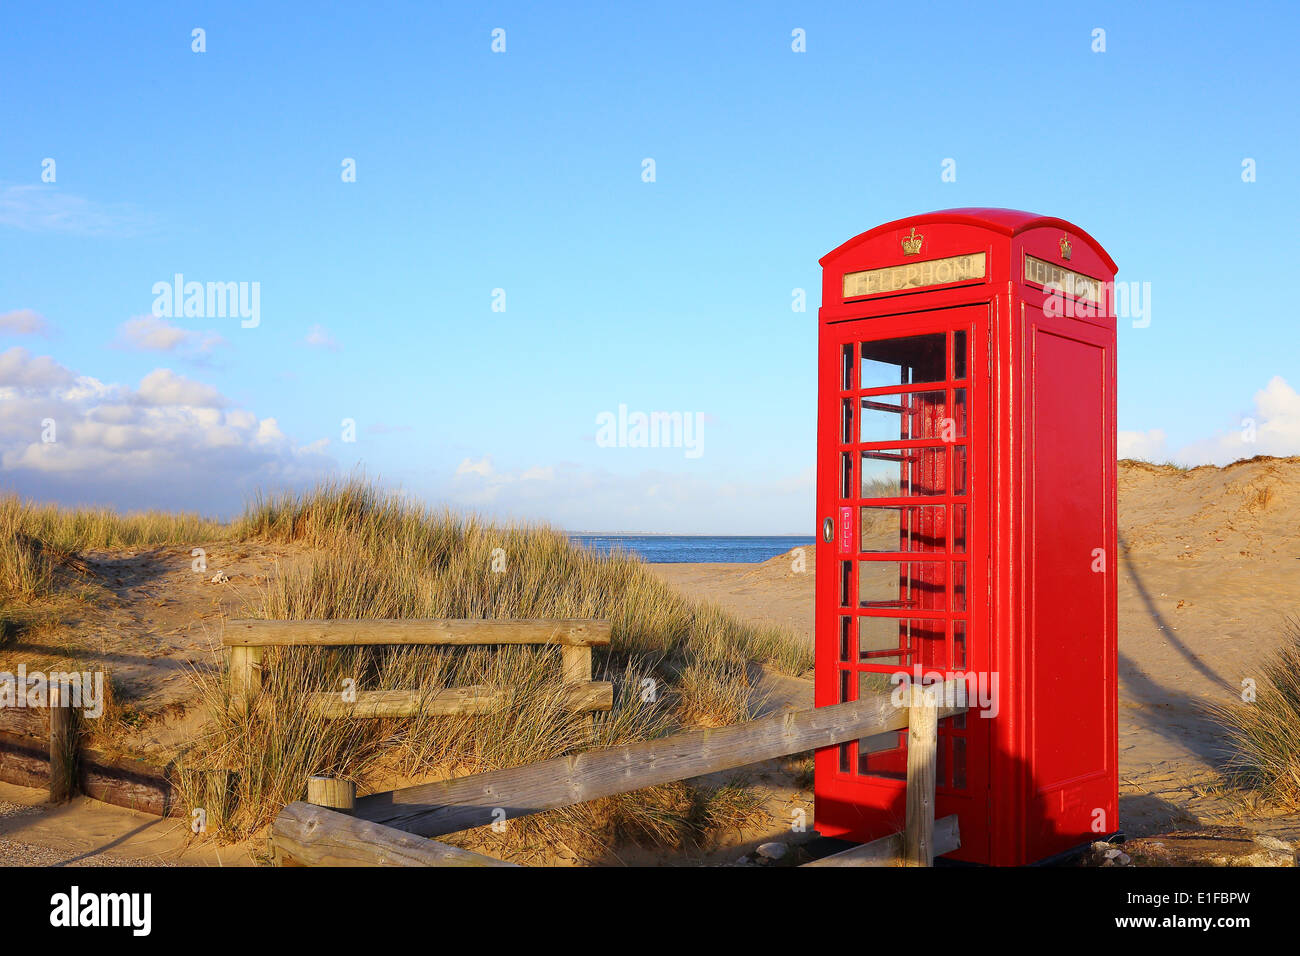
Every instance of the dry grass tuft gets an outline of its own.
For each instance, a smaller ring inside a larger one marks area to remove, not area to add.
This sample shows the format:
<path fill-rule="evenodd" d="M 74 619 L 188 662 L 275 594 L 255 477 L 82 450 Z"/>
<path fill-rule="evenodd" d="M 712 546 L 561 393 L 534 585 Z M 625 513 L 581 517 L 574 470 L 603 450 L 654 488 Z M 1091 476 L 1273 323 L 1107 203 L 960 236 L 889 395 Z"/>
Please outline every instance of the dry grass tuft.
<path fill-rule="evenodd" d="M 616 684 L 616 709 L 594 717 L 594 736 L 587 736 L 587 719 L 568 714 L 560 704 L 557 649 L 518 647 L 470 649 L 420 648 L 287 649 L 267 654 L 263 700 L 251 715 L 219 715 L 211 738 L 198 749 L 220 764 L 245 768 L 230 794 L 217 832 L 233 838 L 265 825 L 283 803 L 302 798 L 306 777 L 317 772 L 356 780 L 361 786 L 399 777 L 443 777 L 515 766 L 566 754 L 674 733 L 688 726 L 729 724 L 751 717 L 753 704 L 746 665 L 760 662 L 794 674 L 811 667 L 811 653 L 783 632 L 741 624 L 719 610 L 682 599 L 629 555 L 602 556 L 575 546 L 560 532 L 537 526 L 494 527 L 476 518 L 429 510 L 356 481 L 259 501 L 234 526 L 234 538 L 303 544 L 311 552 L 277 571 L 264 591 L 260 613 L 270 619 L 372 618 L 598 618 L 612 621 L 612 645 L 596 651 L 596 671 Z M 460 838 L 497 855 L 520 858 L 544 848 L 592 853 L 623 839 L 673 846 L 704 841 L 711 830 L 749 819 L 757 800 L 742 786 L 711 788 L 676 784 L 512 821 L 504 834 L 476 831 Z M 470 718 L 426 717 L 401 720 L 325 720 L 305 710 L 306 692 L 338 690 L 346 677 L 365 690 L 485 685 L 509 692 L 511 704 L 500 713 Z M 223 710 L 224 680 L 211 677 L 203 687 L 215 714 Z M 197 799 L 204 785 L 196 781 L 189 787 Z"/>
<path fill-rule="evenodd" d="M 560 694 L 558 650 L 552 647 L 436 648 L 421 647 L 275 648 L 265 652 L 263 693 L 249 712 L 229 708 L 229 678 L 221 665 L 194 673 L 198 694 L 211 718 L 205 734 L 177 756 L 180 784 L 187 805 L 206 810 L 208 836 L 239 840 L 268 825 L 283 804 L 304 798 L 307 776 L 325 774 L 355 780 L 362 789 L 389 788 L 394 780 L 437 778 L 515 766 L 588 749 L 663 736 L 690 726 L 716 726 L 746 719 L 754 712 L 748 669 L 757 662 L 797 675 L 812 667 L 811 651 L 780 630 L 744 625 L 714 607 L 682 599 L 630 555 L 603 556 L 573 545 L 562 532 L 539 526 L 493 526 L 478 519 L 425 508 L 358 480 L 328 483 L 310 492 L 262 498 L 228 526 L 190 515 L 144 514 L 121 516 L 102 509 L 59 510 L 0 497 L 0 641 L 24 626 L 26 612 L 12 608 L 60 595 L 64 582 L 83 578 L 81 600 L 97 600 L 79 551 L 217 541 L 301 544 L 304 556 L 276 570 L 255 612 L 272 619 L 345 618 L 600 618 L 613 623 L 612 646 L 595 650 L 596 677 L 616 682 L 616 708 L 589 721 L 564 710 Z M 717 830 L 744 825 L 759 812 L 756 795 L 739 784 L 709 787 L 679 783 L 512 821 L 503 835 L 480 829 L 458 838 L 500 856 L 524 859 L 539 852 L 598 854 L 621 839 L 671 846 L 705 842 Z M 359 690 L 422 689 L 485 685 L 508 694 L 509 706 L 490 716 L 326 719 L 307 708 L 309 692 L 338 692 L 349 677 Z M 127 726 L 135 718 L 129 704 L 114 697 L 111 726 Z"/>
<path fill-rule="evenodd" d="M 1230 769 L 1239 782 L 1259 792 L 1263 798 L 1292 812 L 1300 811 L 1300 622 L 1292 620 L 1287 623 L 1287 640 L 1264 666 L 1257 683 L 1255 701 L 1212 708 L 1234 749 Z"/>
<path fill-rule="evenodd" d="M 122 515 L 104 508 L 63 509 L 52 505 L 37 505 L 12 495 L 0 496 L 0 596 L 10 602 L 31 605 L 50 602 L 59 597 L 60 585 L 86 578 L 87 568 L 77 555 L 84 550 L 176 544 L 223 539 L 231 534 L 231 527 L 193 515 L 150 512 Z"/>

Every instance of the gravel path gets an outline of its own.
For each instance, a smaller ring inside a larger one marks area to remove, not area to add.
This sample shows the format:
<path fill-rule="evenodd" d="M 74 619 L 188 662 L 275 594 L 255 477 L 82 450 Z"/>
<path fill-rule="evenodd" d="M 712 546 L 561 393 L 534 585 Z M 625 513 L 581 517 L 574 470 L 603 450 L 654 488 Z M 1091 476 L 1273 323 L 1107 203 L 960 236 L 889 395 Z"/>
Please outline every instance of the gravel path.
<path fill-rule="evenodd" d="M 162 861 L 110 856 L 102 853 L 80 854 L 41 845 L 12 840 L 0 837 L 0 867 L 62 866 L 85 867 L 121 867 L 144 866 L 155 867 L 172 865 Z M 0 819 L 7 820 L 19 817 L 40 816 L 46 811 L 43 807 L 26 805 L 0 800 Z"/>

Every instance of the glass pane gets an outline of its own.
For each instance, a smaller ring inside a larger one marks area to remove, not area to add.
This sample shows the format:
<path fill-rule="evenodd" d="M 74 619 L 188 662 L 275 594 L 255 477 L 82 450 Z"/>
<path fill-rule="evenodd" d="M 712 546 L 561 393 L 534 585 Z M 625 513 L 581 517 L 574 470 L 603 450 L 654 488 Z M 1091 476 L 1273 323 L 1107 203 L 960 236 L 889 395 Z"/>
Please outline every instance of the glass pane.
<path fill-rule="evenodd" d="M 918 448 L 888 448 L 863 451 L 861 458 L 861 494 L 863 498 L 931 496 L 945 494 L 945 467 L 947 450 L 943 447 L 922 447 Z"/>
<path fill-rule="evenodd" d="M 842 348 L 842 369 L 841 371 L 842 379 L 841 389 L 848 390 L 852 388 L 853 345 L 849 344 L 845 344 Z"/>
<path fill-rule="evenodd" d="M 953 668 L 958 669 L 963 669 L 967 666 L 966 653 L 966 622 L 957 620 L 953 622 Z"/>
<path fill-rule="evenodd" d="M 908 636 L 908 621 L 896 618 L 864 617 L 859 620 L 859 659 L 865 662 L 882 665 L 903 665 L 909 663 L 906 659 L 909 651 Z"/>
<path fill-rule="evenodd" d="M 942 552 L 945 548 L 945 509 L 944 505 L 914 506 L 888 505 L 861 507 L 861 551 L 866 552 Z"/>
<path fill-rule="evenodd" d="M 859 745 L 858 772 L 861 774 L 879 776 L 897 780 L 906 780 L 906 756 L 905 743 L 906 737 L 904 731 L 893 731 L 861 739 Z"/>
<path fill-rule="evenodd" d="M 864 616 L 859 619 L 859 659 L 864 663 L 887 666 L 910 666 L 915 663 L 946 668 L 945 620 Z"/>
<path fill-rule="evenodd" d="M 946 610 L 947 564 L 942 562 L 863 561 L 859 563 L 859 599 L 861 607 L 900 608 L 919 610 Z"/>
<path fill-rule="evenodd" d="M 840 657 L 841 661 L 848 661 L 850 658 L 850 649 L 852 644 L 851 635 L 852 619 L 849 617 L 841 617 L 841 624 L 840 647 Z"/>
<path fill-rule="evenodd" d="M 966 739 L 962 737 L 953 737 L 952 742 L 953 751 L 952 772 L 952 786 L 957 789 L 965 789 L 967 785 L 966 764 Z"/>
<path fill-rule="evenodd" d="M 965 379 L 967 374 L 967 331 L 959 330 L 954 333 L 953 346 L 953 377 L 956 381 Z"/>
<path fill-rule="evenodd" d="M 958 388 L 953 391 L 953 413 L 952 417 L 955 425 L 954 437 L 962 438 L 967 436 L 967 404 L 966 399 L 967 391 L 963 388 Z"/>
<path fill-rule="evenodd" d="M 952 549 L 954 553 L 964 553 L 966 549 L 966 533 L 967 526 L 966 522 L 967 508 L 966 504 L 953 504 L 952 509 L 952 519 L 950 531 L 952 542 Z"/>
<path fill-rule="evenodd" d="M 900 746 L 899 731 L 892 731 L 859 740 L 859 750 L 861 755 L 865 755 L 882 752 L 894 749 Z"/>
<path fill-rule="evenodd" d="M 851 562 L 847 561 L 841 561 L 841 605 L 845 607 L 849 606 L 850 602 L 851 586 Z"/>
<path fill-rule="evenodd" d="M 946 670 L 948 666 L 947 635 L 947 619 L 912 620 L 909 634 L 913 650 L 911 664 L 930 669 Z"/>
<path fill-rule="evenodd" d="M 967 495 L 967 484 L 968 480 L 967 467 L 967 446 L 954 446 L 953 471 L 953 495 Z"/>
<path fill-rule="evenodd" d="M 882 695 L 887 695 L 891 693 L 893 688 L 888 675 L 869 671 L 858 671 L 857 679 L 858 700 L 865 700 Z"/>
<path fill-rule="evenodd" d="M 953 610 L 958 612 L 967 610 L 966 593 L 966 562 L 954 562 L 952 566 L 953 586 Z"/>
<path fill-rule="evenodd" d="M 946 411 L 946 393 L 941 390 L 933 391 L 898 393 L 862 398 L 861 442 L 873 442 L 942 438 Z"/>
<path fill-rule="evenodd" d="M 853 417 L 854 407 L 854 403 L 852 399 L 844 399 L 842 402 L 842 426 L 841 441 L 846 444 L 853 442 L 854 428 Z"/>
<path fill-rule="evenodd" d="M 861 343 L 862 360 L 860 388 L 868 388 L 902 384 L 919 384 L 943 381 L 945 377 L 945 334 L 939 333 Z"/>
<path fill-rule="evenodd" d="M 852 498 L 853 485 L 852 474 L 852 455 L 845 451 L 842 455 L 841 469 L 842 473 L 841 498 Z"/>

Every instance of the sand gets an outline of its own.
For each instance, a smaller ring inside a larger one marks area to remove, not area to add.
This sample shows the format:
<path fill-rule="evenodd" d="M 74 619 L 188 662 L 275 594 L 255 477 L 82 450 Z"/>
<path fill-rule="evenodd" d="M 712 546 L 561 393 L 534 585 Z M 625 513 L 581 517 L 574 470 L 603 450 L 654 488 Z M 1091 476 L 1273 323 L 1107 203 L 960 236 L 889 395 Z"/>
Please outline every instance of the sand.
<path fill-rule="evenodd" d="M 1300 458 L 1259 458 L 1222 468 L 1204 467 L 1184 472 L 1170 467 L 1124 462 L 1119 470 L 1119 629 L 1121 818 L 1126 832 L 1145 834 L 1176 825 L 1246 820 L 1262 831 L 1300 839 L 1300 819 L 1244 811 L 1229 794 L 1220 793 L 1225 750 L 1220 732 L 1202 710 L 1204 704 L 1228 702 L 1240 693 L 1243 680 L 1257 675 L 1259 662 L 1282 643 L 1286 618 L 1300 611 Z M 793 553 L 756 565 L 684 564 L 648 566 L 662 579 L 691 597 L 712 601 L 744 620 L 787 627 L 812 645 L 814 548 L 806 548 L 804 572 L 796 572 Z M 781 683 L 793 706 L 812 706 L 811 681 Z"/>
<path fill-rule="evenodd" d="M 1191 825 L 1243 825 L 1293 842 L 1300 839 L 1300 815 L 1284 816 L 1248 806 L 1223 786 L 1221 735 L 1200 709 L 1206 703 L 1228 701 L 1284 637 L 1283 625 L 1300 592 L 1300 459 L 1264 459 L 1187 471 L 1122 462 L 1119 479 L 1120 553 L 1119 597 L 1121 826 L 1134 837 Z M 23 659 L 30 667 L 76 654 L 106 663 L 133 707 L 151 716 L 126 742 L 133 750 L 162 752 L 195 732 L 201 717 L 192 707 L 192 670 L 214 666 L 223 619 L 247 615 L 259 601 L 259 589 L 294 552 L 285 548 L 214 544 L 207 548 L 206 571 L 194 572 L 189 548 L 160 548 L 81 555 L 102 591 L 102 599 L 81 605 L 73 622 L 53 633 L 32 635 L 0 654 L 0 670 Z M 0 864 L 27 859 L 33 863 L 105 865 L 124 860 L 204 865 L 247 864 L 248 848 L 190 847 L 185 826 L 82 798 L 60 808 L 42 807 L 44 792 L 0 784 Z M 646 565 L 649 569 L 688 597 L 715 602 L 741 619 L 780 626 L 812 645 L 814 548 L 803 548 L 804 570 L 797 570 L 793 552 L 760 564 Z M 792 784 L 793 775 L 768 767 L 758 777 L 769 790 L 773 824 L 770 834 L 751 834 L 707 858 L 715 863 L 790 830 L 784 820 L 795 807 L 811 813 L 810 794 Z M 812 706 L 812 680 L 755 669 L 756 698 L 766 698 L 761 710 Z M 230 576 L 223 584 L 210 581 L 219 570 Z"/>
<path fill-rule="evenodd" d="M 218 846 L 210 842 L 191 842 L 184 824 L 82 797 L 58 806 L 49 805 L 46 792 L 0 782 L 0 866 L 247 866 L 253 863 L 249 845 Z"/>

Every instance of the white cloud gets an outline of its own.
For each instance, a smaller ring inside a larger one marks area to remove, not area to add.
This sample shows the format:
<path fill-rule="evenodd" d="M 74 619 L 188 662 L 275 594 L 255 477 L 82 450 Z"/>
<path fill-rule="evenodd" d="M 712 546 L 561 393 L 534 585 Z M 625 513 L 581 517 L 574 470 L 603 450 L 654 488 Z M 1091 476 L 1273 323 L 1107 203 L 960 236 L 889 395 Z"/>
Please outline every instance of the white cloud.
<path fill-rule="evenodd" d="M 436 497 L 454 507 L 483 513 L 497 519 L 542 520 L 571 531 L 623 530 L 656 533 L 712 533 L 716 534 L 801 533 L 815 525 L 814 505 L 815 467 L 756 481 L 735 481 L 712 473 L 648 471 L 627 475 L 568 464 L 512 470 L 496 469 L 488 458 L 463 460 L 448 485 L 435 491 Z"/>
<path fill-rule="evenodd" d="M 27 185 L 0 186 L 0 224 L 32 232 L 50 232 L 89 236 L 133 236 L 152 228 L 149 219 L 129 204 L 106 204 L 64 192 L 54 185 Z"/>
<path fill-rule="evenodd" d="M 275 418 L 267 418 L 258 422 L 255 439 L 259 445 L 272 445 L 284 441 L 285 437 Z"/>
<path fill-rule="evenodd" d="M 1254 397 L 1254 407 L 1250 414 L 1242 416 L 1236 424 L 1208 437 L 1171 449 L 1164 431 L 1156 428 L 1146 432 L 1121 430 L 1118 434 L 1118 457 L 1143 459 L 1160 462 L 1171 461 L 1190 466 L 1209 464 L 1224 465 L 1240 459 L 1263 455 L 1282 457 L 1300 455 L 1300 395 L 1280 376 L 1274 376 Z"/>
<path fill-rule="evenodd" d="M 1137 431 L 1119 431 L 1117 435 L 1118 459 L 1138 459 L 1152 461 L 1162 461 L 1167 455 L 1165 433 L 1159 429 L 1153 429 L 1145 432 Z"/>
<path fill-rule="evenodd" d="M 47 356 L 32 356 L 27 349 L 20 347 L 12 347 L 0 355 L 0 387 L 31 389 L 50 388 L 72 383 L 74 377 L 71 373 Z"/>
<path fill-rule="evenodd" d="M 43 316 L 31 309 L 18 309 L 0 315 L 0 332 L 18 335 L 37 335 L 47 337 L 51 334 L 51 329 L 47 321 Z"/>
<path fill-rule="evenodd" d="M 169 369 L 159 368 L 151 372 L 142 379 L 137 395 L 142 404 L 158 406 L 196 406 L 202 408 L 220 408 L 227 404 L 217 389 L 178 375 Z"/>
<path fill-rule="evenodd" d="M 19 347 L 0 354 L 0 487 L 42 500 L 73 504 L 101 504 L 124 508 L 184 509 L 224 515 L 234 513 L 255 491 L 304 486 L 335 470 L 335 463 L 318 447 L 298 445 L 285 436 L 276 421 L 236 407 L 215 388 L 163 368 L 152 371 L 134 388 L 77 375 L 46 356 L 34 356 Z"/>
<path fill-rule="evenodd" d="M 492 476 L 493 470 L 490 455 L 477 461 L 467 458 L 460 463 L 456 470 L 456 476 L 472 474 L 485 478 Z"/>
<path fill-rule="evenodd" d="M 1221 465 L 1240 459 L 1263 455 L 1283 456 L 1300 455 L 1300 395 L 1280 376 L 1274 376 L 1254 397 L 1254 408 L 1251 414 L 1243 417 L 1236 427 L 1227 429 L 1207 439 L 1191 443 L 1178 451 L 1174 457 L 1181 463 L 1192 465 L 1210 463 Z"/>
<path fill-rule="evenodd" d="M 227 344 L 225 339 L 215 333 L 182 328 L 164 319 L 150 315 L 142 315 L 128 320 L 120 326 L 117 344 L 122 347 L 149 351 L 176 352 L 193 357 L 202 357 L 207 355 L 216 347 Z"/>
<path fill-rule="evenodd" d="M 321 324 L 314 324 L 302 342 L 310 347 L 323 348 L 331 350 L 339 349 L 339 344 L 328 331 Z"/>

